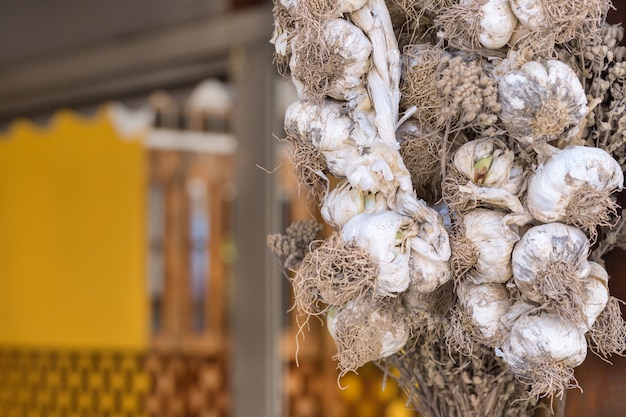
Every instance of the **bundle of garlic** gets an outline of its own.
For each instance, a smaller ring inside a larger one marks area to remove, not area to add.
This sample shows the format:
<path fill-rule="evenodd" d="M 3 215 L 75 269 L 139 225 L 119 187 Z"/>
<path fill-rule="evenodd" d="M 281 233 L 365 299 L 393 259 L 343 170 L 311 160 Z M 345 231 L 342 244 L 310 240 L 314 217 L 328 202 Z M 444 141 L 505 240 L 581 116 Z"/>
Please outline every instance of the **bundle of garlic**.
<path fill-rule="evenodd" d="M 340 376 L 373 360 L 399 370 L 398 383 L 406 390 L 412 403 L 424 416 L 531 416 L 539 397 L 560 395 L 575 384 L 574 369 L 584 361 L 588 348 L 603 357 L 626 352 L 626 323 L 619 313 L 619 301 L 609 294 L 609 277 L 599 258 L 619 242 L 626 241 L 626 227 L 611 228 L 619 219 L 615 193 L 623 188 L 626 153 L 626 48 L 617 46 L 624 31 L 603 21 L 610 4 L 607 0 L 413 0 L 275 0 L 275 30 L 273 39 L 279 71 L 290 76 L 300 98 L 285 113 L 285 132 L 297 178 L 320 208 L 321 216 L 333 230 L 324 240 L 314 240 L 311 233 L 274 235 L 267 242 L 291 274 L 296 308 L 306 317 L 323 315 L 336 345 Z"/>

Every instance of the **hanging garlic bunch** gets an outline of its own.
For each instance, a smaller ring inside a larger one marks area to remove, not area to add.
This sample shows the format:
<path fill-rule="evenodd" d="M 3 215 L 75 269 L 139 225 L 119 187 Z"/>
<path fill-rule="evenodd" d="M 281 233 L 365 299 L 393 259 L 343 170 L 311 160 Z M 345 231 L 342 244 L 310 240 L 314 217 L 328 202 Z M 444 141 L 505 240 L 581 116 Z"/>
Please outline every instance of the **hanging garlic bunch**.
<path fill-rule="evenodd" d="M 559 139 L 559 144 L 572 143 L 580 131 L 587 112 L 587 100 L 585 92 L 575 72 L 566 64 L 557 60 L 546 60 L 545 62 L 531 61 L 524 64 L 520 69 L 510 71 L 500 79 L 498 86 L 502 106 L 500 117 L 510 136 L 525 144 L 539 145 Z"/>
<path fill-rule="evenodd" d="M 615 190 L 622 190 L 624 179 L 621 167 L 608 153 L 598 148 L 578 146 L 572 146 L 556 152 L 544 163 L 539 166 L 530 178 L 525 202 L 531 215 L 536 219 L 544 223 L 555 222 L 562 222 L 580 227 L 586 230 L 594 237 L 597 225 L 610 225 L 610 214 L 615 214 L 617 205 L 610 196 Z"/>
<path fill-rule="evenodd" d="M 576 43 L 556 45 L 586 35 L 592 48 L 608 6 L 607 0 L 476 0 L 411 2 L 376 0 L 346 0 L 328 1 L 278 0 L 275 10 L 277 24 L 273 39 L 279 65 L 288 66 L 301 99 L 288 108 L 284 125 L 305 184 L 316 184 L 322 217 L 334 230 L 328 239 L 312 243 L 294 258 L 281 247 L 282 257 L 302 261 L 292 280 L 297 307 L 306 315 L 327 315 L 328 328 L 338 347 L 337 359 L 342 375 L 370 361 L 387 358 L 405 373 L 399 379 L 423 415 L 451 414 L 472 417 L 503 417 L 507 415 L 494 399 L 504 392 L 515 393 L 511 402 L 528 404 L 517 415 L 529 415 L 532 405 L 525 396 L 557 395 L 572 385 L 573 369 L 585 359 L 587 345 L 604 355 L 626 350 L 626 324 L 620 316 L 618 302 L 609 295 L 607 270 L 587 257 L 598 226 L 609 226 L 617 208 L 610 194 L 624 186 L 621 166 L 592 139 L 614 125 L 592 115 L 599 99 L 585 70 L 590 60 L 611 66 L 612 58 L 598 48 L 578 53 Z M 407 45 L 401 57 L 396 37 L 418 40 L 420 45 Z M 607 97 L 623 86 L 609 79 L 602 90 Z M 497 382 L 485 389 L 476 380 Z M 616 69 L 603 67 L 601 73 L 615 74 Z M 393 22 L 387 6 L 395 8 Z M 435 210 L 429 203 L 442 200 Z"/>

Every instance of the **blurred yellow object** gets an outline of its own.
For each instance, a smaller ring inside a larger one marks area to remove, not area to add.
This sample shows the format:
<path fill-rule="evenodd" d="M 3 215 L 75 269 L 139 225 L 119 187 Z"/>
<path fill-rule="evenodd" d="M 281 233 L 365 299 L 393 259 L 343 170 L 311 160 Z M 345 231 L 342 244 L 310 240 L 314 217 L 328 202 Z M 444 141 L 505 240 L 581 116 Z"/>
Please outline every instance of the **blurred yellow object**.
<path fill-rule="evenodd" d="M 362 398 L 358 404 L 356 409 L 358 417 L 379 417 L 379 408 L 377 402 L 373 401 L 370 399 Z"/>
<path fill-rule="evenodd" d="M 349 373 L 341 379 L 341 385 L 347 388 L 340 390 L 341 397 L 345 401 L 351 403 L 355 403 L 359 401 L 363 398 L 363 382 L 358 375 Z"/>
<path fill-rule="evenodd" d="M 396 381 L 390 376 L 388 376 L 383 386 L 383 377 L 379 378 L 376 385 L 380 387 L 380 392 L 379 396 L 382 402 L 386 402 L 391 401 L 398 397 L 398 387 Z"/>
<path fill-rule="evenodd" d="M 397 399 L 392 402 L 388 404 L 385 410 L 384 417 L 415 417 L 418 415 L 416 412 L 409 410 L 406 406 L 406 402 L 401 399 Z"/>
<path fill-rule="evenodd" d="M 48 126 L 40 128 L 25 120 L 14 121 L 7 133 L 0 135 L 0 328 L 0 345 L 22 346 L 122 348 L 144 348 L 147 344 L 147 303 L 145 279 L 146 237 L 146 155 L 141 135 L 124 139 L 116 128 L 109 111 L 104 107 L 92 118 L 84 118 L 68 111 L 58 111 Z"/>

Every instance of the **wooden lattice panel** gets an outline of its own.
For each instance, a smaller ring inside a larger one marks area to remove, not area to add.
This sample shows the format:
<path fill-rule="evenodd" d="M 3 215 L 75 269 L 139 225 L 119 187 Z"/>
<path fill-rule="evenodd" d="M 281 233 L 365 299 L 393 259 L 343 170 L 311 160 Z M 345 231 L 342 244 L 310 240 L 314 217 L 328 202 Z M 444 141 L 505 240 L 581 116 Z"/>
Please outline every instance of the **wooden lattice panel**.
<path fill-rule="evenodd" d="M 47 417 L 60 416 L 75 417 L 109 416 L 113 417 L 122 416 L 126 417 L 143 416 L 143 403 L 150 386 L 149 377 L 143 370 L 143 359 L 141 355 L 131 353 L 71 352 L 28 350 L 0 350 L 0 417 L 28 417 L 32 416 Z"/>
<path fill-rule="evenodd" d="M 223 358 L 198 355 L 150 354 L 127 352 L 0 349 L 0 417 L 138 417 L 143 416 L 166 417 L 170 416 L 193 417 L 226 417 L 230 408 L 226 363 Z"/>
<path fill-rule="evenodd" d="M 192 417 L 225 417 L 229 415 L 230 401 L 228 390 L 228 372 L 225 360 L 219 357 L 214 357 L 150 354 L 146 361 L 146 370 L 151 375 L 153 386 L 146 402 L 146 410 L 149 415 L 157 417 L 179 416 Z"/>

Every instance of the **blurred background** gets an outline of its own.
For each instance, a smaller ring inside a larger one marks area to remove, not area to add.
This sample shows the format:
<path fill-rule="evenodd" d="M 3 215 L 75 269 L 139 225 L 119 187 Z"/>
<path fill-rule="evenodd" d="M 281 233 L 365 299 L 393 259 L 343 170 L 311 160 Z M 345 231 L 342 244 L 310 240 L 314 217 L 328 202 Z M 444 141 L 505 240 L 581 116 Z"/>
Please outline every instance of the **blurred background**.
<path fill-rule="evenodd" d="M 314 319 L 299 342 L 288 281 L 266 248 L 266 234 L 282 232 L 293 220 L 309 218 L 315 209 L 306 205 L 306 190 L 298 190 L 280 142 L 284 110 L 296 97 L 292 86 L 278 75 L 272 64 L 272 3 L 264 0 L 66 0 L 57 2 L 2 0 L 0 4 L 0 416 L 61 416 L 336 417 L 413 417 L 395 383 L 373 365 L 343 378 L 338 388 L 333 344 L 324 327 Z M 570 394 L 572 415 L 619 416 L 626 364 L 619 361 L 612 367 L 592 357 L 579 372 L 585 395 Z M 613 252 L 608 269 L 613 278 L 624 274 L 623 252 Z M 618 282 L 612 292 L 624 299 L 624 285 Z"/>

